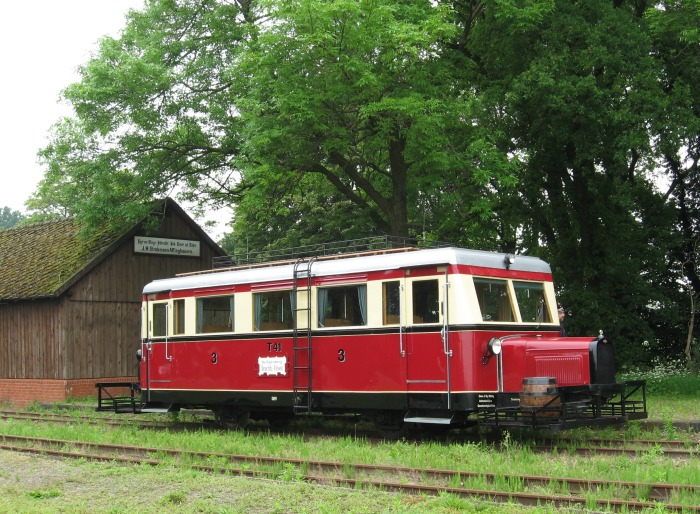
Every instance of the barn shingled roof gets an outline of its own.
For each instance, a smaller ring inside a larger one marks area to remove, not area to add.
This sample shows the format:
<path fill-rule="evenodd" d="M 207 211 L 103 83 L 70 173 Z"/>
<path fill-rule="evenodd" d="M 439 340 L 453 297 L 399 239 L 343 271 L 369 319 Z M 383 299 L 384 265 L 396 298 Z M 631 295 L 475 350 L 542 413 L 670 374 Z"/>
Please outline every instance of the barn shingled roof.
<path fill-rule="evenodd" d="M 144 227 L 141 222 L 136 224 L 129 230 L 118 234 L 104 230 L 95 232 L 89 237 L 81 235 L 82 230 L 74 219 L 65 218 L 58 220 L 17 226 L 0 231 L 0 302 L 58 297 L 118 247 Z M 174 213 L 218 256 L 225 256 L 224 250 L 171 198 L 155 201 L 152 215 L 160 217 L 167 210 Z"/>
<path fill-rule="evenodd" d="M 96 234 L 89 238 L 81 237 L 79 225 L 72 219 L 62 219 L 18 226 L 0 231 L 0 301 L 8 301 L 58 296 L 92 262 L 118 239 L 119 235 Z"/>

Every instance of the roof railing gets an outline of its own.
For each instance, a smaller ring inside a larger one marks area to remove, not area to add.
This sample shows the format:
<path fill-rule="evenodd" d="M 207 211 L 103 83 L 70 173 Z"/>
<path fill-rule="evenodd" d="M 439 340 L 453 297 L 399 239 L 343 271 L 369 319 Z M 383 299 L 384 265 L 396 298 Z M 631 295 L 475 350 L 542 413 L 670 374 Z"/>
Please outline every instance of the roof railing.
<path fill-rule="evenodd" d="M 393 251 L 400 249 L 435 248 L 453 246 L 449 243 L 432 241 L 420 239 L 389 236 L 375 236 L 364 238 L 315 244 L 279 249 L 272 249 L 260 251 L 236 253 L 230 256 L 214 257 L 211 264 L 214 269 L 244 266 L 281 261 L 289 261 L 309 257 L 339 256 L 346 254 L 351 255 L 360 253 L 375 252 L 379 253 Z"/>

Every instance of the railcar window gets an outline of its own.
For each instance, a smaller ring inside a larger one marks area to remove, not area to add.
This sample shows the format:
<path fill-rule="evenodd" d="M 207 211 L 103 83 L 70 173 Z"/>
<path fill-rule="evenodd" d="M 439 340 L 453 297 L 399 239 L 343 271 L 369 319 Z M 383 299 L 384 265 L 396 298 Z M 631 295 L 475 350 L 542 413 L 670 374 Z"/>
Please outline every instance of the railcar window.
<path fill-rule="evenodd" d="M 550 323 L 551 319 L 546 301 L 543 284 L 534 282 L 524 282 L 514 281 L 513 284 L 521 316 L 522 322 Z"/>
<path fill-rule="evenodd" d="M 289 329 L 293 328 L 292 307 L 292 303 L 293 295 L 292 291 L 273 291 L 271 292 L 254 293 L 254 329 L 257 331 L 278 330 Z"/>
<path fill-rule="evenodd" d="M 397 281 L 383 282 L 383 295 L 382 299 L 383 305 L 383 324 L 386 325 L 400 324 L 400 283 Z"/>
<path fill-rule="evenodd" d="M 367 325 L 367 287 L 364 285 L 324 288 L 318 288 L 318 323 L 319 327 L 351 326 Z"/>
<path fill-rule="evenodd" d="M 218 297 L 211 297 L 197 298 L 197 333 L 230 332 L 234 330 L 234 296 L 220 296 Z"/>
<path fill-rule="evenodd" d="M 184 300 L 180 299 L 181 300 L 173 300 L 173 334 L 184 334 L 185 330 L 185 304 Z"/>
<path fill-rule="evenodd" d="M 167 335 L 166 331 L 167 329 L 167 303 L 154 303 L 152 311 L 152 337 L 163 337 Z"/>
<path fill-rule="evenodd" d="M 507 283 L 505 280 L 499 280 L 474 277 L 474 282 L 483 321 L 495 321 L 510 322 L 515 320 L 512 308 L 512 303 L 509 297 Z"/>
<path fill-rule="evenodd" d="M 412 285 L 413 309 L 413 323 L 419 324 L 422 323 L 435 323 L 439 322 L 439 287 L 438 280 L 424 280 L 422 281 L 414 281 Z"/>

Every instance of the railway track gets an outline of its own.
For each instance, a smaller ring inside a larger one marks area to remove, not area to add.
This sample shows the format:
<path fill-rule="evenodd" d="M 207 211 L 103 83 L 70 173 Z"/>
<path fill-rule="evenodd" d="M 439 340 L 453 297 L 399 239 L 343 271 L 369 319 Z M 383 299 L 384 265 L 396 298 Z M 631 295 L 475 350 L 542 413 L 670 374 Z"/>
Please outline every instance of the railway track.
<path fill-rule="evenodd" d="M 43 413 L 27 411 L 22 411 L 0 410 L 0 419 L 24 420 L 38 422 L 50 422 L 67 424 L 71 423 L 100 424 L 116 427 L 138 426 L 146 428 L 162 429 L 174 427 L 175 423 L 158 421 L 146 419 L 142 417 L 127 417 L 121 416 L 117 417 L 97 416 L 51 413 Z M 180 422 L 179 425 L 193 425 L 202 426 L 204 423 L 184 423 Z"/>
<path fill-rule="evenodd" d="M 679 459 L 687 459 L 700 457 L 700 444 L 693 441 L 636 439 L 613 439 L 587 438 L 586 443 L 596 443 L 595 446 L 582 446 L 577 440 L 563 438 L 529 446 L 533 451 L 541 453 L 570 453 L 580 455 L 624 455 L 632 458 L 647 455 L 651 452 Z M 221 429 L 208 417 L 200 422 L 167 422 L 145 419 L 141 416 L 125 419 L 122 414 L 118 417 L 100 416 L 78 416 L 70 414 L 47 413 L 1 410 L 0 419 L 10 419 L 40 422 L 102 424 L 115 427 L 137 426 L 157 430 L 180 430 Z M 251 432 L 260 431 L 282 434 L 300 434 L 308 438 L 328 436 L 323 430 L 293 427 L 283 430 L 272 430 L 266 427 L 260 428 L 254 426 L 247 430 Z M 354 431 L 352 435 L 376 444 L 385 442 L 384 440 L 373 438 L 371 431 Z M 446 442 L 453 444 L 465 442 L 451 436 Z M 496 448 L 502 444 L 498 439 L 491 439 Z M 480 441 L 478 435 L 464 440 L 469 441 Z M 421 438 L 416 438 L 413 442 L 420 444 Z M 332 435 L 339 435 L 337 431 Z M 430 439 L 433 443 L 436 439 Z"/>
<path fill-rule="evenodd" d="M 294 479 L 329 485 L 400 492 L 406 494 L 423 494 L 436 495 L 446 493 L 478 500 L 500 502 L 517 502 L 523 505 L 549 505 L 557 507 L 571 507 L 603 509 L 610 511 L 637 511 L 662 507 L 665 512 L 700 512 L 700 506 L 674 503 L 673 498 L 700 495 L 700 486 L 694 485 L 593 480 L 558 477 L 509 474 L 502 475 L 453 470 L 359 464 L 337 462 L 185 451 L 181 450 L 112 444 L 87 443 L 81 441 L 50 439 L 0 434 L 0 450 L 31 453 L 56 457 L 155 466 L 174 463 L 201 471 L 237 475 L 253 478 L 279 479 L 292 474 Z M 608 498 L 592 498 L 591 493 L 596 495 L 609 494 Z"/>

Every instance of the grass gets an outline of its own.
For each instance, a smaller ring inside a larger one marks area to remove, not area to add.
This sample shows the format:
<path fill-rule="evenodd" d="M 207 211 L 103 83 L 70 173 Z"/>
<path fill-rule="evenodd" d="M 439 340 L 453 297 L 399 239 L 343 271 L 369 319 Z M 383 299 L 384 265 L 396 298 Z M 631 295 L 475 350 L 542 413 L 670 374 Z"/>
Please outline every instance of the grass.
<path fill-rule="evenodd" d="M 611 480 L 648 481 L 652 478 L 663 476 L 668 481 L 676 483 L 700 484 L 700 469 L 694 461 L 673 462 L 663 458 L 663 452 L 650 450 L 641 461 L 605 456 L 578 456 L 567 451 L 568 443 L 562 443 L 558 456 L 545 455 L 532 451 L 533 441 L 525 434 L 503 432 L 501 448 L 496 449 L 489 439 L 466 439 L 448 444 L 429 442 L 418 444 L 408 441 L 387 442 L 376 444 L 363 439 L 350 437 L 305 439 L 302 435 L 289 435 L 201 430 L 194 432 L 144 430 L 134 427 L 115 429 L 77 422 L 72 425 L 37 425 L 23 421 L 4 420 L 0 424 L 0 431 L 7 434 L 118 444 L 130 444 L 163 448 L 175 448 L 197 452 L 211 452 L 250 455 L 263 455 L 306 460 L 331 460 L 343 463 L 349 471 L 352 464 L 374 464 L 396 466 L 467 470 L 479 473 L 512 474 L 527 474 L 580 477 L 594 477 Z M 290 482 L 300 481 L 303 471 L 292 466 L 283 465 L 274 470 L 279 480 Z M 612 429 L 600 430 L 581 429 L 565 433 L 583 439 L 589 436 L 621 437 L 621 433 Z M 678 433 L 678 438 L 686 437 L 689 445 L 698 444 L 684 434 Z M 224 467 L 224 462 L 211 459 L 210 464 Z"/>
<path fill-rule="evenodd" d="M 375 513 L 453 513 L 461 511 L 493 513 L 539 512 L 567 512 L 547 506 L 532 508 L 466 500 L 447 494 L 431 497 L 323 486 L 305 482 L 302 469 L 287 464 L 274 468 L 277 480 L 253 480 L 232 476 L 202 473 L 170 460 L 156 467 L 56 460 L 0 451 L 0 512 L 153 513 L 157 512 L 194 513 Z M 448 444 L 429 443 L 419 444 L 403 441 L 373 444 L 361 438 L 346 437 L 305 440 L 302 436 L 201 430 L 196 432 L 154 431 L 131 427 L 116 429 L 84 423 L 77 418 L 72 425 L 35 425 L 31 422 L 0 420 L 0 433 L 181 449 L 194 451 L 272 456 L 311 460 L 332 460 L 344 463 L 342 475 L 357 478 L 354 463 L 452 469 L 477 472 L 480 476 L 460 478 L 463 484 L 485 490 L 493 487 L 483 476 L 495 472 L 499 484 L 519 492 L 525 487 L 519 480 L 507 479 L 505 475 L 528 474 L 645 482 L 700 483 L 700 468 L 696 460 L 674 461 L 664 456 L 662 450 L 652 447 L 642 457 L 579 456 L 568 452 L 565 444 L 553 455 L 534 452 L 527 434 L 504 432 L 501 438 L 502 448 L 496 449 L 486 438 L 466 439 Z M 689 447 L 697 447 L 697 434 L 691 435 L 675 428 L 674 421 L 700 420 L 700 378 L 690 373 L 648 373 L 649 386 L 648 405 L 651 419 L 664 421 L 663 426 L 651 432 L 644 431 L 641 422 L 630 422 L 623 431 L 607 428 L 603 430 L 581 429 L 564 433 L 583 439 L 587 437 L 636 437 L 687 440 Z M 96 402 L 84 401 L 88 409 L 78 412 L 98 419 L 102 413 L 90 413 Z M 700 497 L 673 499 L 688 505 L 700 504 Z M 566 493 L 554 480 L 550 489 L 554 493 Z M 211 459 L 210 465 L 226 466 L 221 460 Z M 586 495 L 592 505 L 600 493 Z M 641 500 L 649 492 L 642 489 L 637 494 Z M 45 410 L 43 406 L 33 405 L 33 410 Z M 73 406 L 82 406 L 84 402 L 76 401 Z"/>
<path fill-rule="evenodd" d="M 96 512 L 121 513 L 318 513 L 372 513 L 385 512 L 408 513 L 448 513 L 463 510 L 489 513 L 522 511 L 520 507 L 483 504 L 445 495 L 436 497 L 408 496 L 376 491 L 367 492 L 343 488 L 319 486 L 299 481 L 251 480 L 239 477 L 211 475 L 190 470 L 165 466 L 153 468 L 120 466 L 115 464 L 73 463 L 66 461 L 51 461 L 19 454 L 0 453 L 1 468 L 13 471 L 0 474 L 0 512 L 40 512 L 44 513 L 65 512 L 92 514 Z M 48 461 L 56 473 L 49 477 L 45 471 Z M 25 485 L 26 477 L 34 477 L 31 485 Z"/>
<path fill-rule="evenodd" d="M 700 374 L 696 371 L 689 369 L 683 360 L 670 360 L 665 362 L 656 361 L 653 367 L 646 369 L 636 369 L 628 371 L 618 377 L 619 380 L 645 379 L 647 384 L 648 408 L 650 419 L 672 422 L 677 421 L 700 421 Z"/>

